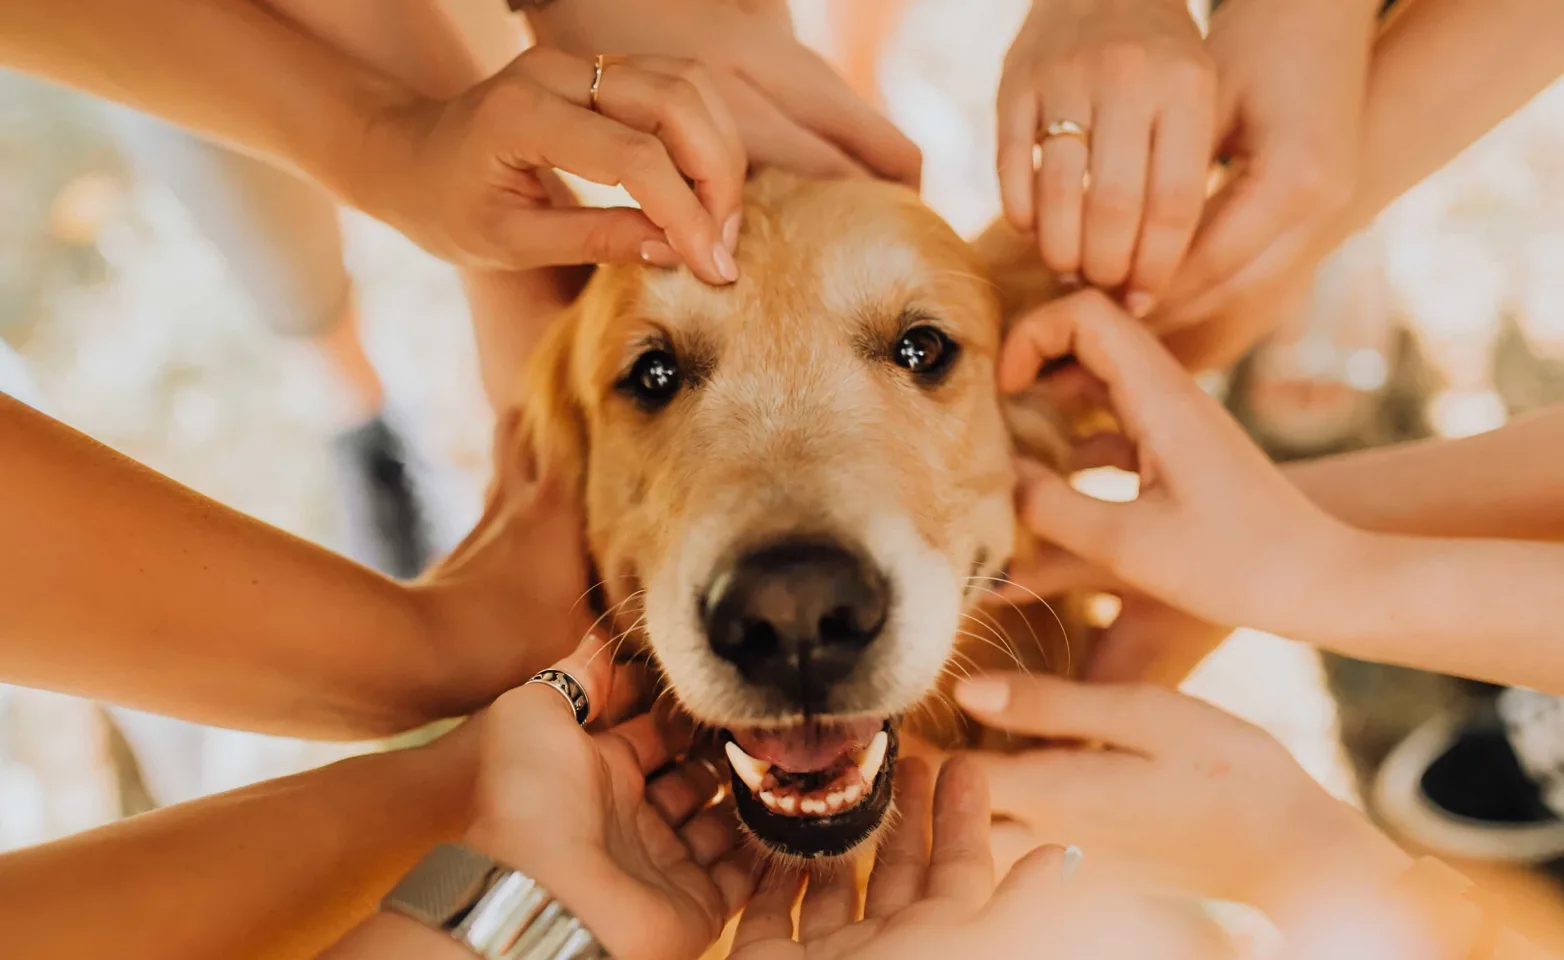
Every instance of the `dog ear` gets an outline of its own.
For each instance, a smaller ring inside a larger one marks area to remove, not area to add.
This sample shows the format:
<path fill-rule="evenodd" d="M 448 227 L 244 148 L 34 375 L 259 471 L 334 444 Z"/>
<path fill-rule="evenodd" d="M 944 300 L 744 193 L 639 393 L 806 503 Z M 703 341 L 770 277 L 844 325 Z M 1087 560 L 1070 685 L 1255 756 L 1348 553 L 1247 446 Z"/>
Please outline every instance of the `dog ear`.
<path fill-rule="evenodd" d="M 1015 320 L 1030 310 L 1063 294 L 1066 288 L 1042 262 L 1035 242 L 1001 219 L 990 226 L 971 244 L 1001 299 L 1002 333 L 1007 334 Z M 1033 387 L 1003 399 L 1002 409 L 1017 453 L 1057 468 L 1065 467 L 1069 451 L 1070 425 L 1058 409 L 1039 388 Z"/>
<path fill-rule="evenodd" d="M 585 302 L 583 297 L 555 319 L 531 353 L 523 382 L 520 420 L 514 441 L 519 455 L 530 457 L 540 475 L 552 475 L 573 489 L 580 489 L 586 478 L 588 448 L 586 420 L 574 376 L 575 344 L 580 314 Z"/>

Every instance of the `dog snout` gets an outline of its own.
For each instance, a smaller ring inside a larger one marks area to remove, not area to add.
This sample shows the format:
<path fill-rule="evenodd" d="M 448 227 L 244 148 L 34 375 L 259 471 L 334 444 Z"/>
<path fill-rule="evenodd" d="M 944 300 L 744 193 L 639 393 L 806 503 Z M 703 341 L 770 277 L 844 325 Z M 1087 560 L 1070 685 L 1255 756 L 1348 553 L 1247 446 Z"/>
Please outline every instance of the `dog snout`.
<path fill-rule="evenodd" d="M 704 600 L 704 628 L 714 653 L 734 665 L 751 683 L 772 688 L 805 709 L 827 710 L 832 687 L 851 673 L 866 648 L 880 635 L 889 610 L 889 587 L 879 569 L 859 553 L 829 541 L 785 541 L 751 551 L 718 571 Z"/>

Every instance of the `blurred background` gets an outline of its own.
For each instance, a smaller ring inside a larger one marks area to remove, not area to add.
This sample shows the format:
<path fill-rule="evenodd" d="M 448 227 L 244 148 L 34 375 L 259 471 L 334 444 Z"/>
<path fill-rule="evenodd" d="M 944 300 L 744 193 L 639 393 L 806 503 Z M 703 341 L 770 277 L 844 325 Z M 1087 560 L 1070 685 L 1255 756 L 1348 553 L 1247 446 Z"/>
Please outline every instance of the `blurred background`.
<path fill-rule="evenodd" d="M 214 150 L 121 109 L 0 72 L 0 341 L 0 388 L 22 395 L 56 417 L 213 498 L 401 576 L 452 546 L 477 516 L 487 468 L 490 415 L 482 395 L 464 300 L 455 273 L 385 227 L 351 211 L 329 214 L 309 238 L 291 237 L 266 219 L 277 208 L 220 189 L 228 168 Z M 1297 320 L 1214 387 L 1274 456 L 1285 459 L 1430 435 L 1462 435 L 1492 428 L 1524 409 L 1564 399 L 1564 85 L 1554 87 L 1400 202 L 1329 262 Z M 377 745 L 316 744 L 203 728 L 37 692 L 0 688 L 0 850 L 50 839 L 136 812 L 302 769 Z M 961 231 L 974 234 L 998 213 L 992 106 L 1000 59 L 1026 7 L 1024 0 L 989 0 L 979 18 L 963 0 L 794 0 L 797 27 L 925 149 L 925 198 Z M 1493 690 L 1331 660 L 1282 639 L 1242 631 L 1199 670 L 1187 688 L 1273 730 L 1334 793 L 1358 800 L 1384 755 L 1438 710 L 1491 698 Z M 301 278 L 237 264 L 233 250 L 267 240 L 284 250 L 304 245 L 320 271 Z M 217 183 L 204 202 L 190 199 L 201 183 Z"/>

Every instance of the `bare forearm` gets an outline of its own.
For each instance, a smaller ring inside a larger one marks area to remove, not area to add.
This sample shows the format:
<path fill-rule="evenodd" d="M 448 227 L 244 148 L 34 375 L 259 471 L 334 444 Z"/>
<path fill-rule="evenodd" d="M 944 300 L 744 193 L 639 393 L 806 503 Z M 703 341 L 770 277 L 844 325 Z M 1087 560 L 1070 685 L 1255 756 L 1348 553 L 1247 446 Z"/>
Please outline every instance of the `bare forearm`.
<path fill-rule="evenodd" d="M 1520 685 L 1564 695 L 1564 647 L 1559 630 L 1564 616 L 1564 545 L 1495 540 L 1461 540 L 1365 534 L 1339 578 L 1339 596 L 1316 596 L 1312 627 L 1288 634 L 1358 658 L 1399 664 L 1496 683 Z"/>
<path fill-rule="evenodd" d="M 0 394 L 0 594 L 0 679 L 67 692 L 213 724 L 316 737 L 365 738 L 395 732 L 443 714 L 434 682 L 446 668 L 418 594 L 365 568 L 199 495 Z"/>
<path fill-rule="evenodd" d="M 369 914 L 376 900 L 435 843 L 458 838 L 466 828 L 476 761 L 473 738 L 464 729 L 427 748 L 352 759 L 300 775 L 165 809 L 64 840 L 0 857 L 0 924 L 8 957 L 108 957 L 155 960 L 264 957 L 269 959 L 312 957 Z"/>
<path fill-rule="evenodd" d="M 1434 172 L 1564 74 L 1564 2 L 1550 0 L 1400 0 L 1405 11 L 1394 16 L 1375 48 L 1363 120 L 1363 165 L 1353 202 L 1317 242 L 1317 258 L 1322 258 L 1348 237 L 1371 222 L 1387 205 Z"/>
<path fill-rule="evenodd" d="M 400 85 L 296 28 L 267 8 L 250 0 L 150 0 L 136 4 L 107 0 L 0 0 L 0 62 L 135 107 L 296 168 L 351 201 L 368 171 L 358 163 L 367 123 L 380 111 L 408 98 Z"/>
<path fill-rule="evenodd" d="M 1536 412 L 1489 433 L 1457 440 L 1434 440 L 1321 459 L 1285 468 L 1290 478 L 1321 507 L 1351 525 L 1378 532 L 1445 537 L 1477 537 L 1564 542 L 1564 405 Z"/>

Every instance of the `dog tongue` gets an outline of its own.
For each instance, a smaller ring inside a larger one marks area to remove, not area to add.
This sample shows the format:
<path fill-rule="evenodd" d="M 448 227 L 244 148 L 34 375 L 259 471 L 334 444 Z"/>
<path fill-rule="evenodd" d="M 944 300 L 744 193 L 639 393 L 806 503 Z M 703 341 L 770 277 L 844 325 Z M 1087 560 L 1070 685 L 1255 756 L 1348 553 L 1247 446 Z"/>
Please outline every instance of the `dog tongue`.
<path fill-rule="evenodd" d="M 848 753 L 864 748 L 883 725 L 883 721 L 871 718 L 863 720 L 835 723 L 812 722 L 781 730 L 732 730 L 733 737 L 743 751 L 752 757 L 772 764 L 786 772 L 801 773 L 829 769 Z"/>

